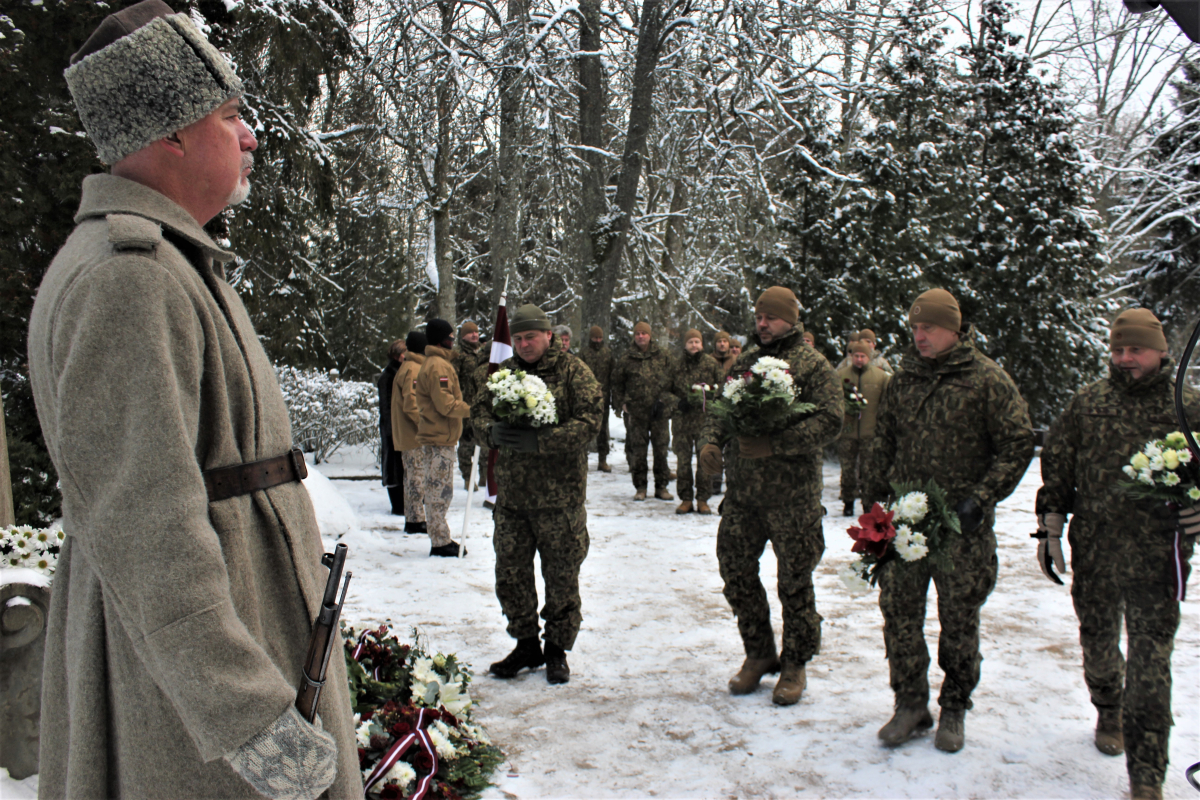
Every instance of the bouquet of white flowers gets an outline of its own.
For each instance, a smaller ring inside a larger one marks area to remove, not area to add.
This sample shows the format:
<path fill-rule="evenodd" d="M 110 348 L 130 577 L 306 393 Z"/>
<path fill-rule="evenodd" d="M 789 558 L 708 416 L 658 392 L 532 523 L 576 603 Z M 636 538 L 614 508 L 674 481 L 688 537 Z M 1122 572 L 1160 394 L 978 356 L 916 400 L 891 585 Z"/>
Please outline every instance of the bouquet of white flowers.
<path fill-rule="evenodd" d="M 43 529 L 37 529 L 27 526 L 11 526 L 0 530 L 0 565 L 7 567 L 26 568 L 34 570 L 48 576 L 54 575 L 64 535 L 62 531 Z"/>
<path fill-rule="evenodd" d="M 898 556 L 903 562 L 914 562 L 928 557 L 935 567 L 944 571 L 953 571 L 953 564 L 947 552 L 951 537 L 961 534 L 960 521 L 947 502 L 944 491 L 931 479 L 925 486 L 892 484 L 897 499 L 885 509 L 877 503 L 859 519 L 859 526 L 849 527 L 848 533 L 855 542 L 851 552 L 862 554 L 860 558 L 844 566 L 838 575 L 852 593 L 867 592 L 877 581 L 879 566 Z"/>
<path fill-rule="evenodd" d="M 853 385 L 848 379 L 844 379 L 843 387 L 844 391 L 845 409 L 847 415 L 856 415 L 861 413 L 868 405 L 868 401 L 858 388 Z"/>
<path fill-rule="evenodd" d="M 535 428 L 558 423 L 555 398 L 542 379 L 519 370 L 501 369 L 488 377 L 487 387 L 493 397 L 493 414 L 499 419 L 513 426 Z"/>
<path fill-rule="evenodd" d="M 796 402 L 795 387 L 788 362 L 764 355 L 748 370 L 739 375 L 729 375 L 720 395 L 711 405 L 711 412 L 723 422 L 735 435 L 760 436 L 775 433 L 792 424 L 799 418 L 816 410 L 815 404 Z"/>
<path fill-rule="evenodd" d="M 1151 441 L 1140 451 L 1133 456 L 1122 471 L 1131 479 L 1122 484 L 1127 493 L 1135 499 L 1161 500 L 1178 508 L 1190 508 L 1200 503 L 1200 488 L 1197 484 L 1192 466 L 1193 458 L 1183 432 L 1175 431 L 1163 438 Z"/>

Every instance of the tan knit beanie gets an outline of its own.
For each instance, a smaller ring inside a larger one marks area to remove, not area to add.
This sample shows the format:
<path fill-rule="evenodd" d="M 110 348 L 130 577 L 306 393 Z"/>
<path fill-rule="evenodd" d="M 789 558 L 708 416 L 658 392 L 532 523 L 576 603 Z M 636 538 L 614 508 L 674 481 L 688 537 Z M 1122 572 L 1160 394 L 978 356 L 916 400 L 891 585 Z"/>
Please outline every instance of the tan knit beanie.
<path fill-rule="evenodd" d="M 773 286 L 764 291 L 759 297 L 755 304 L 755 313 L 767 314 L 784 320 L 793 325 L 798 321 L 799 311 L 799 303 L 794 293 L 790 289 L 780 286 Z"/>
<path fill-rule="evenodd" d="M 877 343 L 877 339 L 873 331 L 869 329 L 864 329 L 859 332 L 858 336 L 859 340 L 868 341 L 873 345 Z"/>
<path fill-rule="evenodd" d="M 947 290 L 937 288 L 926 291 L 917 297 L 910 310 L 909 324 L 925 323 L 935 325 L 956 333 L 960 331 L 962 323 L 962 315 L 956 299 Z"/>
<path fill-rule="evenodd" d="M 646 322 L 642 321 L 637 323 L 634 328 L 635 335 L 641 333 L 652 334 L 651 326 Z"/>
<path fill-rule="evenodd" d="M 702 335 L 699 330 L 693 328 L 686 331 L 683 337 L 682 341 L 686 344 L 686 342 L 694 338 L 697 339 L 703 339 Z"/>
<path fill-rule="evenodd" d="M 1113 322 L 1110 334 L 1110 347 L 1142 347 L 1154 350 L 1166 351 L 1168 347 L 1161 323 L 1149 309 L 1139 308 L 1124 311 Z"/>
<path fill-rule="evenodd" d="M 849 342 L 848 351 L 851 353 L 860 353 L 869 355 L 872 349 L 869 343 L 861 340 Z"/>
<path fill-rule="evenodd" d="M 472 321 L 465 321 L 460 328 L 460 336 L 469 333 L 475 333 L 479 330 L 477 325 Z"/>
<path fill-rule="evenodd" d="M 603 331 L 599 326 L 595 325 L 590 328 L 589 333 L 589 338 L 594 339 L 598 337 L 603 339 Z"/>
<path fill-rule="evenodd" d="M 717 333 L 714 338 L 714 343 L 724 340 L 725 341 L 731 341 L 731 335 L 727 332 L 722 330 Z"/>

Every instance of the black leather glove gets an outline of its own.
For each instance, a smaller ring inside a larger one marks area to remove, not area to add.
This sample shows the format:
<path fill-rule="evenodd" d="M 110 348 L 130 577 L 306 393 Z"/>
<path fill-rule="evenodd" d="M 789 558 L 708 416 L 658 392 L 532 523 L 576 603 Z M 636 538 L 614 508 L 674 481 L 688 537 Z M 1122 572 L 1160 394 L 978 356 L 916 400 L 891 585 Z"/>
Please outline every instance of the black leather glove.
<path fill-rule="evenodd" d="M 664 402 L 660 399 L 655 401 L 655 402 L 651 408 L 650 415 L 650 420 L 657 420 L 661 418 L 664 410 Z"/>
<path fill-rule="evenodd" d="M 495 446 L 507 448 L 519 452 L 538 452 L 538 438 L 536 430 L 515 427 L 502 422 L 495 422 L 491 428 L 491 438 Z"/>
<path fill-rule="evenodd" d="M 984 510 L 974 498 L 969 498 L 957 504 L 955 508 L 955 512 L 959 518 L 961 527 L 963 533 L 967 533 L 972 532 L 979 528 L 984 518 Z"/>
<path fill-rule="evenodd" d="M 679 400 L 677 406 L 679 413 L 684 414 L 690 411 L 692 407 L 688 399 L 685 397 Z"/>

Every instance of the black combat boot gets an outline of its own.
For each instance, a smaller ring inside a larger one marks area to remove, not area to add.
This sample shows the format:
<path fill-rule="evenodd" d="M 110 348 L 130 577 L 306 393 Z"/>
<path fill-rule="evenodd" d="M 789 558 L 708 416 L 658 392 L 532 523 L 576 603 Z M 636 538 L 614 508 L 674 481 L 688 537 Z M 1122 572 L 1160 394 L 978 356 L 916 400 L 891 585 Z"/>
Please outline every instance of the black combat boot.
<path fill-rule="evenodd" d="M 431 547 L 430 556 L 458 558 L 461 554 L 464 558 L 467 554 L 466 548 L 458 543 L 452 540 L 449 544 L 436 547 Z"/>
<path fill-rule="evenodd" d="M 854 516 L 854 508 L 855 502 L 853 499 L 844 503 L 843 516 L 846 517 L 850 517 Z"/>
<path fill-rule="evenodd" d="M 404 532 L 407 534 L 428 534 L 426 521 L 415 522 L 405 521 Z"/>
<path fill-rule="evenodd" d="M 546 676 L 549 684 L 561 684 L 569 682 L 570 672 L 565 651 L 553 642 L 546 640 L 544 650 L 546 666 Z"/>
<path fill-rule="evenodd" d="M 521 669 L 526 668 L 533 669 L 544 664 L 545 660 L 538 637 L 521 638 L 512 652 L 502 660 L 491 665 L 489 671 L 495 677 L 507 679 L 515 677 Z"/>

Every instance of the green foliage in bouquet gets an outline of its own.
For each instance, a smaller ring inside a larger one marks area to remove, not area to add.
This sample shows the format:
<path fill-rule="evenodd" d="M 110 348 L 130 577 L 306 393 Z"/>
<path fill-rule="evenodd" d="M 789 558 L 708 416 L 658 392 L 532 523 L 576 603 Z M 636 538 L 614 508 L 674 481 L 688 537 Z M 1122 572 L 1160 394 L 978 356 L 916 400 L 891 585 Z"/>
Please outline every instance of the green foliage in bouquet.
<path fill-rule="evenodd" d="M 729 375 L 719 397 L 709 404 L 709 411 L 722 422 L 729 431 L 736 435 L 761 436 L 777 433 L 816 411 L 816 405 L 796 402 L 794 383 L 787 362 L 771 357 L 762 357 L 748 370 L 739 375 Z"/>
<path fill-rule="evenodd" d="M 844 379 L 843 383 L 845 406 L 845 413 L 849 416 L 857 415 L 867 408 L 868 401 L 858 388 L 853 385 L 848 379 Z"/>

